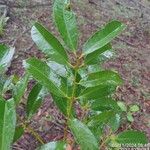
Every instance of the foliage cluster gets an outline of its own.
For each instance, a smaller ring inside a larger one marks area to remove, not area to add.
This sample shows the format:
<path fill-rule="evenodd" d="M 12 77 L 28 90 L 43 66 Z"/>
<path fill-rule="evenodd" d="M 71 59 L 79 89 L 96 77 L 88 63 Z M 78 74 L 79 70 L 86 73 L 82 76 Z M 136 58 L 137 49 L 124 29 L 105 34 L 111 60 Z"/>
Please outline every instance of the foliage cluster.
<path fill-rule="evenodd" d="M 70 143 L 68 140 L 68 129 L 70 130 L 74 139 L 74 147 L 78 146 L 83 150 L 96 150 L 106 148 L 115 149 L 116 145 L 118 149 L 124 144 L 145 144 L 148 142 L 144 133 L 133 130 L 129 130 L 121 132 L 118 130 L 122 122 L 122 117 L 126 111 L 127 112 L 129 121 L 132 121 L 132 112 L 138 111 L 140 109 L 135 105 L 130 108 L 130 117 L 124 104 L 115 100 L 114 95 L 117 87 L 123 84 L 123 82 L 120 76 L 117 72 L 110 70 L 104 70 L 102 67 L 102 63 L 113 56 L 113 50 L 110 42 L 125 29 L 125 24 L 115 20 L 110 22 L 91 36 L 85 43 L 82 48 L 82 50 L 78 50 L 78 38 L 79 34 L 77 26 L 75 14 L 71 10 L 69 0 L 55 0 L 53 8 L 53 14 L 56 26 L 59 32 L 63 42 L 61 42 L 51 33 L 39 23 L 36 22 L 32 28 L 31 35 L 33 40 L 39 49 L 45 54 L 47 59 L 42 60 L 35 58 L 30 58 L 24 61 L 23 63 L 26 73 L 23 78 L 19 78 L 14 75 L 9 77 L 6 76 L 6 72 L 14 54 L 14 48 L 10 48 L 4 45 L 0 45 L 0 149 L 5 150 L 9 150 L 12 143 L 17 141 L 23 134 L 25 130 L 29 130 L 37 139 L 43 145 L 37 149 L 42 150 L 62 150 L 67 148 Z M 51 95 L 53 100 L 60 111 L 64 115 L 66 122 L 65 121 L 64 138 L 60 141 L 55 141 L 45 144 L 41 138 L 28 124 L 30 120 L 40 107 L 44 99 L 45 94 L 48 91 Z M 16 112 L 17 107 L 21 101 L 24 94 L 27 88 L 27 85 L 31 78 L 34 78 L 37 82 L 29 93 L 26 106 L 26 119 L 22 120 Z M 81 114 L 78 114 L 76 110 L 77 106 L 81 109 Z"/>

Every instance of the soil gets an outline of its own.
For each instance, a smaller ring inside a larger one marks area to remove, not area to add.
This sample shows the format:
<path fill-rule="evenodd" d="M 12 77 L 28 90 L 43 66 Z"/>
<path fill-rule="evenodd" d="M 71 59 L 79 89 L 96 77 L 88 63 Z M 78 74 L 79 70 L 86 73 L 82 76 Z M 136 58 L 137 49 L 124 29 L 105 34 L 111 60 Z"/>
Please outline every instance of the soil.
<path fill-rule="evenodd" d="M 130 128 L 143 131 L 146 133 L 150 140 L 150 78 L 150 1 L 148 0 L 77 0 L 72 0 L 72 7 L 77 15 L 80 32 L 80 39 L 79 48 L 85 42 L 90 35 L 103 25 L 113 19 L 117 19 L 127 24 L 127 28 L 120 37 L 116 38 L 113 42 L 113 47 L 117 53 L 116 58 L 105 63 L 104 67 L 116 70 L 119 72 L 124 80 L 124 85 L 118 89 L 116 95 L 118 99 L 125 102 L 127 106 L 131 104 L 138 104 L 140 107 L 140 111 L 134 114 L 134 122 L 131 124 L 127 123 L 124 128 Z M 16 48 L 16 53 L 11 66 L 8 71 L 8 75 L 15 74 L 21 76 L 25 73 L 21 61 L 33 56 L 41 59 L 43 56 L 34 44 L 30 35 L 30 30 L 35 20 L 40 22 L 56 35 L 59 35 L 57 31 L 54 27 L 52 16 L 52 0 L 10 0 L 2 1 L 0 0 L 0 3 L 7 8 L 8 15 L 10 18 L 7 24 L 4 35 L 0 39 L 0 43 L 5 43 Z M 46 97 L 43 105 L 39 110 L 36 116 L 33 117 L 30 124 L 41 136 L 44 140 L 46 142 L 57 140 L 63 138 L 63 122 L 64 124 L 63 116 L 59 113 L 50 96 Z M 23 137 L 13 145 L 13 150 L 34 150 L 39 144 L 27 130 Z M 24 114 L 24 107 L 23 103 L 18 110 L 20 113 Z M 26 103 L 26 95 L 23 102 Z"/>

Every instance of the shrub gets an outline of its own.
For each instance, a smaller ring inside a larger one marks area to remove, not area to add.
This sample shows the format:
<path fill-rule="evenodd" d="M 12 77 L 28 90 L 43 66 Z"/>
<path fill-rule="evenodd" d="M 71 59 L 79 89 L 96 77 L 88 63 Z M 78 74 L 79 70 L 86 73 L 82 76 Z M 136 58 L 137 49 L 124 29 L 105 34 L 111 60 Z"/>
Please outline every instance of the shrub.
<path fill-rule="evenodd" d="M 48 58 L 44 61 L 34 58 L 30 58 L 23 62 L 26 69 L 27 74 L 25 77 L 25 82 L 20 82 L 26 87 L 28 79 L 28 74 L 35 78 L 38 82 L 30 92 L 28 97 L 26 119 L 29 120 L 36 112 L 42 103 L 44 87 L 50 92 L 50 93 L 56 105 L 65 117 L 66 123 L 65 121 L 64 138 L 59 141 L 54 141 L 41 146 L 38 149 L 42 150 L 47 149 L 57 149 L 61 150 L 65 149 L 69 146 L 72 146 L 68 138 L 68 129 L 70 129 L 76 143 L 83 150 L 98 150 L 98 149 L 119 147 L 124 146 L 121 144 L 133 144 L 137 146 L 140 144 L 145 144 L 148 142 L 144 133 L 138 131 L 130 130 L 119 132 L 119 128 L 122 120 L 122 115 L 124 111 L 121 105 L 115 100 L 113 95 L 115 92 L 117 87 L 121 85 L 123 82 L 120 76 L 117 72 L 110 70 L 104 70 L 101 64 L 113 55 L 112 47 L 110 42 L 125 29 L 125 25 L 119 21 L 113 20 L 89 38 L 82 47 L 82 49 L 78 51 L 78 31 L 75 14 L 71 10 L 69 0 L 55 0 L 53 11 L 54 18 L 56 26 L 63 40 L 62 44 L 57 38 L 39 23 L 36 22 L 32 28 L 31 35 L 33 40 L 38 47 Z M 21 94 L 13 95 L 14 99 L 6 101 L 1 96 L 0 104 L 2 117 L 4 118 L 0 120 L 1 125 L 0 128 L 0 149 L 8 150 L 13 140 L 13 135 L 15 142 L 23 133 L 25 129 L 30 127 L 24 122 L 19 126 L 16 127 L 15 104 L 18 105 L 25 89 L 24 87 Z M 32 130 L 30 130 L 41 143 L 44 144 L 38 135 Z M 7 129 L 12 130 L 7 137 Z M 77 105 L 81 113 L 76 112 Z M 20 93 L 18 90 L 14 93 Z"/>

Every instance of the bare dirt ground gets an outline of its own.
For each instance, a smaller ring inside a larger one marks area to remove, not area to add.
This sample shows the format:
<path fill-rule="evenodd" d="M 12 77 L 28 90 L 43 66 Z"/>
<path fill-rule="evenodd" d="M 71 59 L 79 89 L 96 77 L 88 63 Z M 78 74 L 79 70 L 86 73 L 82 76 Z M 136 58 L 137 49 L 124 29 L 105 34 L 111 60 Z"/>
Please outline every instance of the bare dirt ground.
<path fill-rule="evenodd" d="M 78 24 L 79 24 L 81 33 L 80 38 L 80 47 L 89 36 L 101 26 L 112 19 L 118 19 L 127 24 L 127 28 L 124 33 L 113 42 L 114 46 L 113 46 L 117 54 L 116 59 L 111 60 L 104 64 L 104 67 L 117 70 L 122 76 L 125 82 L 123 87 L 118 90 L 117 95 L 118 99 L 126 102 L 126 105 L 133 104 L 138 104 L 140 107 L 140 111 L 134 115 L 135 121 L 130 126 L 130 128 L 145 131 L 150 140 L 150 68 L 150 0 L 73 0 L 72 6 L 78 17 Z M 9 21 L 6 27 L 6 31 L 4 35 L 0 40 L 0 43 L 5 43 L 16 48 L 16 53 L 12 64 L 7 74 L 15 74 L 22 76 L 24 72 L 22 65 L 22 60 L 32 56 L 35 56 L 41 58 L 42 56 L 32 41 L 30 34 L 30 30 L 33 23 L 38 20 L 56 35 L 58 35 L 52 20 L 52 0 L 6 0 L 6 4 L 4 0 L 2 2 L 7 6 L 8 10 Z M 40 133 L 45 142 L 47 142 L 58 139 L 61 139 L 63 135 L 63 121 L 60 122 L 61 115 L 60 114 L 49 97 L 47 97 L 43 105 L 36 116 L 32 119 L 31 126 L 34 127 Z M 13 146 L 13 149 L 28 150 L 34 150 L 39 144 L 27 131 L 22 138 Z M 23 103 L 20 109 L 24 108 Z M 125 128 L 129 125 L 127 124 Z"/>

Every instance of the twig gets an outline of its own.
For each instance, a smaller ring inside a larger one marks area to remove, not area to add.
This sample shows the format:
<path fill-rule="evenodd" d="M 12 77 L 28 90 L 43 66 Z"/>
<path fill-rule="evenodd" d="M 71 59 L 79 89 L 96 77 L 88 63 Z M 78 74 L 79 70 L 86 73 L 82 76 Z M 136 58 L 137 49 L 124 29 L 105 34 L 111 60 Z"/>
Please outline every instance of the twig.
<path fill-rule="evenodd" d="M 107 135 L 106 136 L 100 145 L 100 149 L 102 149 L 105 144 L 108 140 L 112 134 L 112 131 L 109 131 L 111 132 Z"/>
<path fill-rule="evenodd" d="M 45 144 L 44 140 L 42 138 L 38 133 L 33 130 L 31 126 L 23 124 L 23 127 L 25 127 L 25 129 L 29 130 L 32 135 L 42 144 Z"/>
<path fill-rule="evenodd" d="M 45 143 L 41 136 L 36 132 L 35 132 L 33 128 L 23 120 L 21 119 L 19 115 L 17 115 L 17 117 L 20 121 L 22 123 L 22 127 L 26 130 L 30 130 L 29 131 L 41 144 L 45 144 Z"/>

